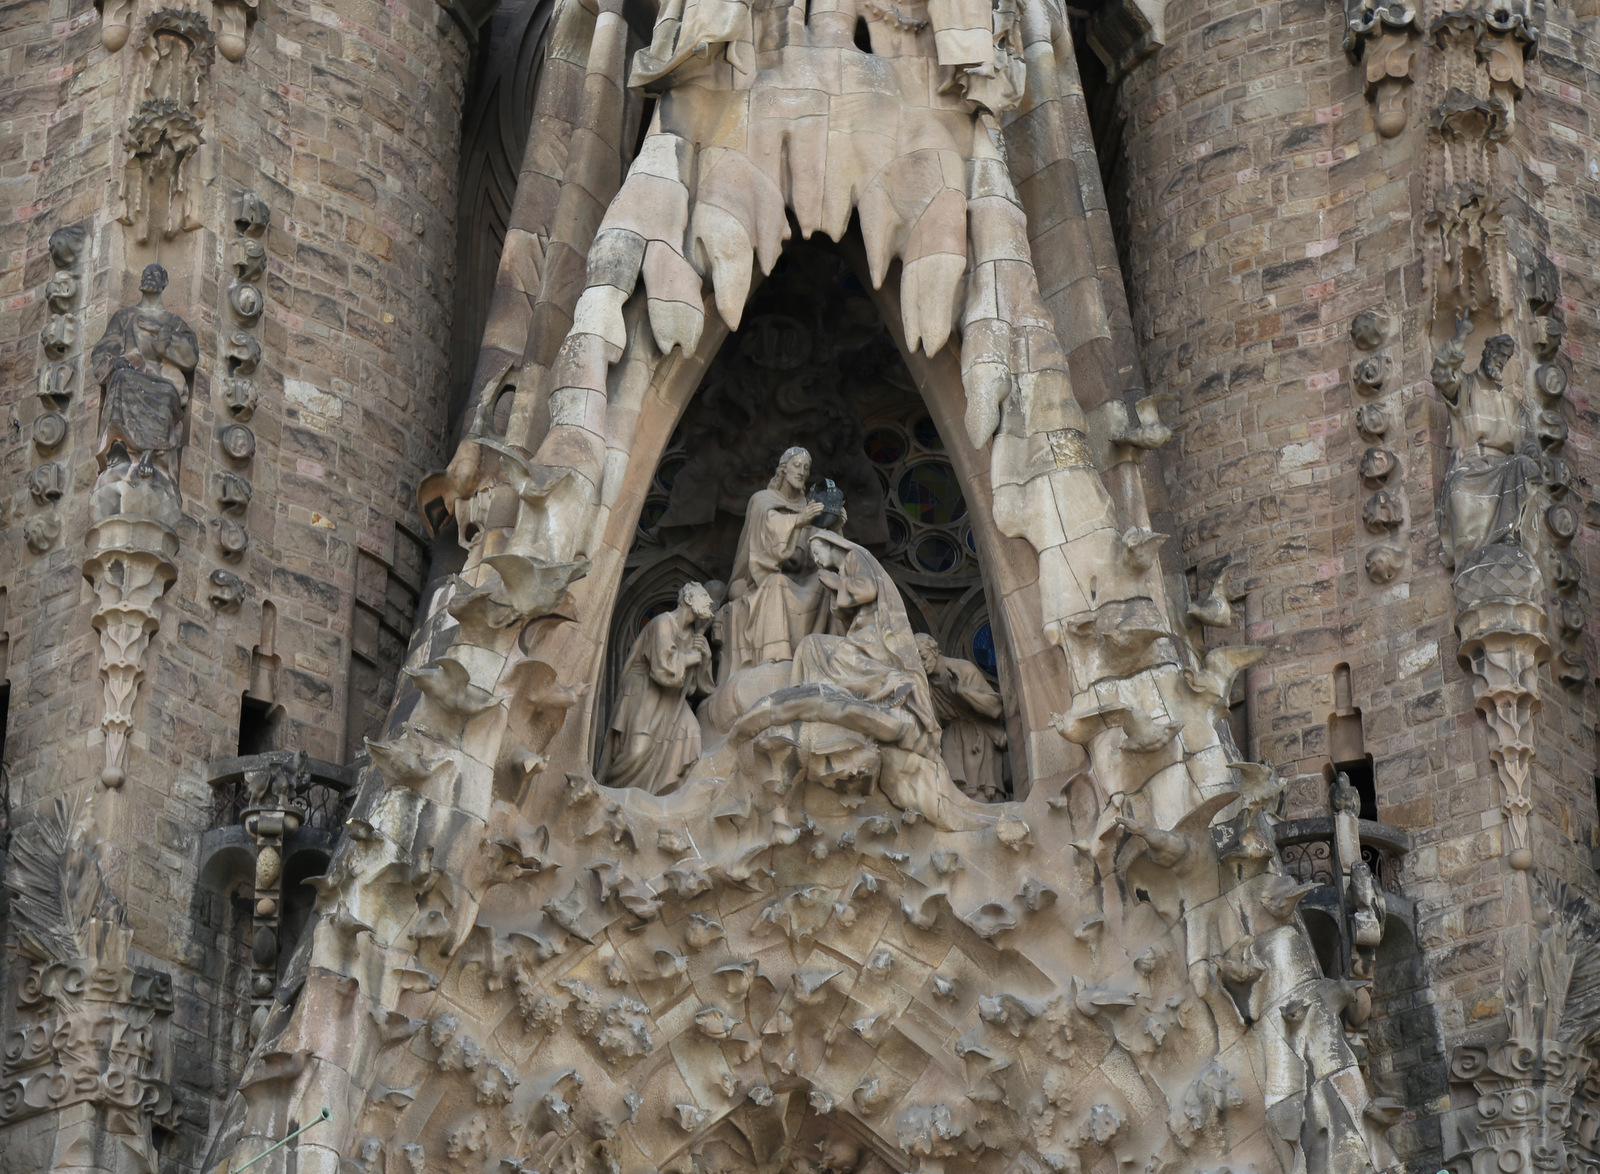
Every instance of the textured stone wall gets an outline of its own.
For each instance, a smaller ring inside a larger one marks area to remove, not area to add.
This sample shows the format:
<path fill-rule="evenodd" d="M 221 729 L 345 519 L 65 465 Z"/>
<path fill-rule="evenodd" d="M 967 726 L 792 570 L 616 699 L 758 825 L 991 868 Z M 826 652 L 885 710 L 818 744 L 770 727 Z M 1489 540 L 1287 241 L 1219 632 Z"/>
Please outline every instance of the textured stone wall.
<path fill-rule="evenodd" d="M 1519 136 L 1514 142 L 1517 186 L 1537 241 L 1560 271 L 1562 299 L 1556 313 L 1564 318 L 1566 337 L 1560 358 L 1570 377 L 1562 411 L 1571 431 L 1564 451 L 1573 468 L 1575 504 L 1582 518 L 1579 533 L 1569 548 L 1581 566 L 1585 592 L 1581 601 L 1590 618 L 1585 633 L 1575 643 L 1587 659 L 1591 687 L 1579 692 L 1548 688 L 1540 722 L 1534 819 L 1541 862 L 1593 896 L 1597 889 L 1590 847 L 1600 844 L 1600 820 L 1596 817 L 1597 723 L 1595 621 L 1590 593 L 1600 581 L 1600 545 L 1596 541 L 1596 489 L 1600 484 L 1600 464 L 1596 451 L 1596 394 L 1600 389 L 1600 313 L 1600 205 L 1594 194 L 1600 167 L 1600 136 L 1593 122 L 1600 81 L 1600 27 L 1566 5 L 1551 8 L 1543 24 L 1540 56 L 1528 66 L 1528 86 L 1518 110 Z"/>
<path fill-rule="evenodd" d="M 428 561 L 415 487 L 444 457 L 458 145 L 468 52 L 464 34 L 432 0 L 321 5 L 267 1 L 250 27 L 244 60 L 210 62 L 202 146 L 190 163 L 202 227 L 141 245 L 116 217 L 129 86 L 147 9 L 137 9 L 131 42 L 117 53 L 103 47 L 99 14 L 89 3 L 19 4 L 0 14 L 0 173 L 6 192 L 0 360 L 0 585 L 6 592 L 12 701 L 6 751 L 19 827 L 56 794 L 83 784 L 97 792 L 97 815 L 124 863 L 116 882 L 143 955 L 174 975 L 177 1005 L 172 1017 L 180 1107 L 170 1151 L 181 1168 L 200 1160 L 212 1104 L 236 1080 L 245 1045 L 248 912 L 197 886 L 198 836 L 212 824 L 209 763 L 236 753 L 245 691 L 281 707 L 268 743 L 341 763 L 362 753 L 362 735 L 376 734 L 394 689 Z M 51 231 L 68 224 L 87 228 L 76 355 L 87 353 L 113 311 L 136 302 L 139 269 L 157 259 L 172 273 L 164 304 L 192 326 L 201 346 L 178 481 L 184 498 L 176 581 L 165 595 L 137 700 L 127 780 L 118 791 L 100 790 L 98 646 L 83 566 L 100 392 L 84 370 L 66 410 L 67 440 L 44 452 L 32 440 Z M 234 416 L 227 401 L 234 251 L 238 192 L 254 190 L 269 208 L 261 317 L 245 329 L 260 347 L 254 414 Z M 29 470 L 48 457 L 66 468 L 66 492 L 49 508 L 29 496 Z M 23 526 L 53 507 L 62 531 L 41 555 L 25 547 Z M 254 454 L 240 460 L 223 451 L 222 429 L 241 422 L 253 432 Z M 250 482 L 249 506 L 226 509 L 218 494 L 224 472 Z M 245 533 L 242 554 L 224 551 L 224 521 Z M 227 602 L 213 572 L 237 577 L 236 602 Z M 19 1142 L 15 1160 L 45 1160 Z"/>
<path fill-rule="evenodd" d="M 1346 665 L 1375 770 L 1379 818 L 1414 833 L 1418 847 L 1407 859 L 1407 890 L 1422 906 L 1436 986 L 1379 1009 L 1373 1030 L 1376 1073 L 1388 1092 L 1443 1087 L 1429 1001 L 1454 1023 L 1491 1013 L 1484 1001 L 1502 977 L 1492 925 L 1462 923 L 1465 908 L 1498 889 L 1499 851 L 1482 824 L 1497 804 L 1466 684 L 1454 663 L 1450 581 L 1437 559 L 1432 504 L 1442 463 L 1445 417 L 1426 384 L 1426 340 L 1419 332 L 1422 262 L 1413 240 L 1411 138 L 1379 139 L 1362 96 L 1361 79 L 1340 51 L 1340 10 L 1319 0 L 1276 3 L 1169 3 L 1166 45 L 1122 82 L 1128 186 L 1125 195 L 1130 300 L 1152 391 L 1175 394 L 1180 436 L 1163 456 L 1171 562 L 1203 593 L 1228 558 L 1242 565 L 1233 582 L 1245 591 L 1246 637 L 1271 651 L 1248 678 L 1249 757 L 1272 761 L 1293 778 L 1290 815 L 1327 813 L 1327 722 L 1335 710 L 1335 666 Z M 1381 538 L 1363 528 L 1360 458 L 1370 442 L 1356 427 L 1349 325 L 1356 312 L 1381 305 L 1397 310 L 1403 325 L 1390 343 L 1389 430 L 1384 443 L 1400 455 L 1406 520 L 1394 542 L 1406 557 L 1394 581 L 1375 584 L 1365 572 L 1365 555 Z M 1401 1152 L 1431 1148 L 1425 1128 L 1396 1143 Z"/>
<path fill-rule="evenodd" d="M 1324 813 L 1338 666 L 1345 665 L 1375 777 L 1378 819 L 1412 834 L 1404 891 L 1417 902 L 1422 959 L 1383 958 L 1372 1038 L 1377 1077 L 1423 1117 L 1390 1135 L 1402 1153 L 1420 1154 L 1438 1144 L 1426 1116 L 1445 1091 L 1437 1031 L 1450 1040 L 1502 1032 L 1507 958 L 1526 955 L 1515 912 L 1527 906 L 1504 862 L 1500 795 L 1470 684 L 1456 660 L 1455 605 L 1433 512 L 1447 460 L 1448 415 L 1430 380 L 1433 280 L 1426 265 L 1423 202 L 1428 57 L 1420 55 L 1404 128 L 1393 138 L 1378 134 L 1362 74 L 1342 53 L 1343 11 L 1331 3 L 1169 3 L 1165 46 L 1122 81 L 1127 190 L 1110 194 L 1124 212 L 1130 298 L 1151 390 L 1177 395 L 1181 437 L 1163 456 L 1171 553 L 1202 592 L 1228 557 L 1242 564 L 1248 639 L 1272 649 L 1248 680 L 1249 757 L 1271 760 L 1296 778 L 1289 815 Z M 1593 480 L 1592 418 L 1584 385 L 1593 386 L 1593 205 L 1577 193 L 1587 162 L 1588 42 L 1565 31 L 1553 10 L 1544 54 L 1528 64 L 1529 92 L 1516 109 L 1517 132 L 1499 163 L 1527 205 L 1517 211 L 1562 272 L 1571 379 L 1569 455 L 1577 477 Z M 1587 849 L 1595 833 L 1593 690 L 1566 691 L 1541 668 L 1533 841 L 1538 867 L 1594 891 Z M 1350 324 L 1365 309 L 1384 313 L 1388 329 L 1376 352 L 1355 346 Z M 1395 495 L 1402 520 L 1390 528 L 1368 526 L 1362 512 L 1379 488 Z M 1368 395 L 1351 377 L 1370 352 L 1389 359 L 1384 385 Z M 1364 477 L 1363 458 L 1374 446 L 1394 453 L 1399 467 L 1384 479 Z M 1392 579 L 1368 572 L 1373 550 L 1389 545 L 1399 557 Z M 1357 426 L 1358 407 L 1379 404 L 1388 422 L 1381 436 Z M 1593 576 L 1592 505 L 1573 549 Z M 1422 6 L 1417 25 L 1426 30 L 1438 6 Z M 1525 352 L 1516 378 L 1526 385 L 1533 365 Z"/>

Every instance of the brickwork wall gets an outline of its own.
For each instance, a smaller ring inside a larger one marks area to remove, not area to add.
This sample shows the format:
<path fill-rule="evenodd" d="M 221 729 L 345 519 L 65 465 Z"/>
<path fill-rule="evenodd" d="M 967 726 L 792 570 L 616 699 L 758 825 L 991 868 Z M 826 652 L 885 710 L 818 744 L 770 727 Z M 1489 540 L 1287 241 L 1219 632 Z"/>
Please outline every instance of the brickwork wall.
<path fill-rule="evenodd" d="M 110 312 L 136 301 L 139 269 L 158 259 L 173 275 L 164 302 L 195 329 L 201 350 L 179 479 L 185 502 L 178 570 L 146 661 L 126 784 L 95 802 L 126 869 L 119 880 L 139 949 L 174 974 L 178 1000 L 172 1021 L 185 1118 L 171 1158 L 182 1169 L 200 1161 L 213 1105 L 236 1079 L 245 1043 L 246 915 L 197 886 L 198 837 L 211 823 L 210 762 L 237 752 L 242 695 L 268 677 L 281 710 L 272 744 L 339 762 L 355 757 L 383 720 L 427 566 L 415 488 L 423 474 L 444 464 L 458 144 L 468 55 L 465 37 L 433 0 L 342 0 L 337 6 L 264 0 L 243 62 L 213 61 L 205 142 L 193 173 L 201 182 L 204 228 L 142 247 L 112 217 L 121 171 L 122 72 L 134 58 L 139 34 L 117 55 L 102 47 L 98 12 L 88 1 L 34 2 L 0 9 L 0 173 L 8 214 L 0 220 L 0 290 L 0 586 L 7 588 L 11 709 L 6 749 L 19 825 L 54 794 L 100 774 L 98 641 L 89 624 L 93 600 L 81 573 L 100 392 L 81 383 L 68 411 L 69 439 L 49 455 L 69 468 L 60 539 L 42 556 L 25 549 L 21 527 L 39 512 L 24 483 L 41 458 L 31 438 L 51 230 L 80 223 L 90 231 L 78 355 L 99 339 Z M 223 454 L 217 435 L 232 419 L 223 398 L 233 198 L 254 188 L 271 208 L 262 320 L 249 330 L 261 345 L 253 457 L 242 463 Z M 251 481 L 243 558 L 226 558 L 219 543 L 218 477 L 227 470 Z M 238 609 L 218 610 L 209 576 L 220 567 L 245 583 Z"/>

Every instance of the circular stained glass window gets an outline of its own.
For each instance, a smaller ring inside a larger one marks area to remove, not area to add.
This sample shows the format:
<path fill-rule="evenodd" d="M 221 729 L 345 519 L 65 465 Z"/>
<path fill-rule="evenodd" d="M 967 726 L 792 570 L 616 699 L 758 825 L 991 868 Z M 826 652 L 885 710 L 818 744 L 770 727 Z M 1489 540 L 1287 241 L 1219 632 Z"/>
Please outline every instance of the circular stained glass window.
<path fill-rule="evenodd" d="M 670 492 L 672 488 L 676 477 L 687 463 L 687 458 L 682 456 L 673 456 L 662 461 L 657 470 L 656 479 L 662 489 Z"/>
<path fill-rule="evenodd" d="M 647 498 L 643 505 L 638 523 L 638 528 L 641 533 L 646 534 L 653 531 L 667 510 L 669 504 L 665 499 L 657 497 Z"/>
<path fill-rule="evenodd" d="M 964 544 L 971 553 L 976 556 L 978 552 L 977 550 L 975 534 L 971 527 L 969 526 L 964 529 L 963 540 Z"/>
<path fill-rule="evenodd" d="M 942 535 L 934 534 L 925 537 L 917 543 L 915 550 L 915 561 L 925 570 L 936 573 L 945 573 L 955 568 L 962 561 L 959 551 L 954 543 Z"/>
<path fill-rule="evenodd" d="M 912 433 L 916 443 L 925 449 L 932 451 L 943 451 L 945 446 L 943 440 L 930 416 L 923 415 L 912 424 Z"/>
<path fill-rule="evenodd" d="M 655 618 L 663 614 L 670 612 L 676 608 L 678 600 L 674 597 L 669 599 L 659 600 L 647 606 L 640 616 L 639 627 L 641 631 Z"/>
<path fill-rule="evenodd" d="M 906 454 L 907 446 L 904 438 L 896 429 L 881 427 L 868 432 L 864 440 L 864 450 L 869 459 L 874 463 L 881 466 L 893 465 L 903 459 Z"/>
<path fill-rule="evenodd" d="M 974 634 L 971 644 L 973 662 L 988 675 L 993 676 L 997 674 L 997 661 L 993 633 L 990 624 L 986 622 Z"/>
<path fill-rule="evenodd" d="M 952 467 L 941 461 L 930 461 L 911 466 L 902 474 L 897 487 L 897 495 L 904 512 L 915 521 L 933 525 L 948 525 L 966 516 L 967 506 Z"/>

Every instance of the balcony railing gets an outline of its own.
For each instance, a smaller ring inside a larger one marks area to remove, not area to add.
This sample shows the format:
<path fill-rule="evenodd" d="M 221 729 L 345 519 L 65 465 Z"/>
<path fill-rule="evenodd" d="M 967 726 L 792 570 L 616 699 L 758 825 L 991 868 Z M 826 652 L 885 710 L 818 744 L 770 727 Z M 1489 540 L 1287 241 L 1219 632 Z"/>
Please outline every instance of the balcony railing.
<path fill-rule="evenodd" d="M 358 768 L 357 764 L 339 765 L 316 758 L 307 758 L 311 783 L 305 795 L 306 811 L 302 827 L 336 833 L 340 831 L 353 797 Z M 210 782 L 214 794 L 212 828 L 229 827 L 239 822 L 249 801 L 245 777 L 248 772 L 264 767 L 274 755 L 249 755 L 220 759 L 213 764 Z"/>
<path fill-rule="evenodd" d="M 1302 882 L 1333 884 L 1339 871 L 1334 852 L 1334 821 L 1331 816 L 1284 821 L 1276 827 L 1276 837 L 1281 857 L 1289 874 Z M 1371 820 L 1360 820 L 1358 824 L 1361 858 L 1371 870 L 1378 887 L 1387 893 L 1398 895 L 1402 893 L 1403 860 L 1410 847 L 1410 836 L 1403 831 Z"/>

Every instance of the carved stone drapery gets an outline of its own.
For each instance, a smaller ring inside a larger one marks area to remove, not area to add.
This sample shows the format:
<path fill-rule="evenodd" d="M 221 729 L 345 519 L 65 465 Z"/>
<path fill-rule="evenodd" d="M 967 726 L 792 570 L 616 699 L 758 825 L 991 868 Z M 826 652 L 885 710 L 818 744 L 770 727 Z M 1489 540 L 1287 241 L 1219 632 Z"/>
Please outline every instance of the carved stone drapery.
<path fill-rule="evenodd" d="M 1374 104 L 1374 123 L 1383 137 L 1393 137 L 1403 129 L 1408 117 L 1407 100 L 1413 81 L 1419 31 L 1415 6 L 1400 0 L 1347 0 L 1344 49 L 1352 64 L 1363 65 L 1366 97 Z"/>

